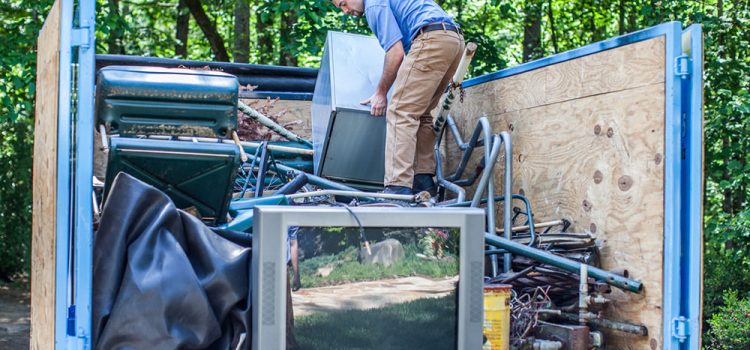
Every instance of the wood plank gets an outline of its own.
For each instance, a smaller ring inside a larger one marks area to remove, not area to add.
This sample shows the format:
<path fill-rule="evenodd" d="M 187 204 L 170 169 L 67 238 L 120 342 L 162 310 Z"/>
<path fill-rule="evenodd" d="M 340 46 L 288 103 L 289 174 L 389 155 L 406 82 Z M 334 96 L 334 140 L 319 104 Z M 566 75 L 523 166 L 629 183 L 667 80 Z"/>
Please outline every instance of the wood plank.
<path fill-rule="evenodd" d="M 262 99 L 243 99 L 242 101 L 255 109 L 262 110 L 266 116 L 273 117 L 278 116 L 278 123 L 289 130 L 306 139 L 312 140 L 311 111 L 312 101 L 298 100 L 284 100 Z M 273 134 L 272 140 L 284 140 L 279 135 Z"/>
<path fill-rule="evenodd" d="M 31 349 L 53 349 L 55 337 L 55 276 L 56 240 L 55 233 L 56 221 L 57 137 L 59 81 L 59 63 L 61 14 L 60 1 L 55 1 L 40 33 L 38 41 L 34 144 L 33 171 L 31 288 Z"/>
<path fill-rule="evenodd" d="M 643 281 L 645 288 L 641 295 L 615 290 L 609 297 L 615 301 L 605 314 L 610 319 L 646 324 L 649 330 L 648 337 L 634 337 L 615 332 L 608 333 L 608 345 L 618 349 L 662 349 L 663 248 L 664 240 L 664 122 L 665 118 L 664 37 L 625 46 L 468 88 L 464 102 L 457 105 L 453 112 L 464 138 L 468 137 L 480 116 L 487 115 L 495 131 L 511 131 L 514 150 L 514 192 L 524 194 L 530 198 L 537 222 L 565 218 L 572 222 L 571 231 L 595 233 L 601 242 L 602 265 L 606 269 L 627 268 L 633 278 Z M 447 172 L 456 164 L 461 153 L 450 141 L 446 142 Z M 502 170 L 497 170 L 495 179 L 496 189 L 502 188 Z M 482 154 L 477 151 L 467 169 L 472 169 Z M 498 226 L 503 216 L 498 215 Z"/>
<path fill-rule="evenodd" d="M 464 103 L 466 113 L 474 114 L 479 113 L 494 114 L 503 113 L 605 93 L 634 88 L 664 81 L 665 68 L 664 58 L 665 47 L 664 36 L 635 43 L 534 70 L 468 88 Z"/>

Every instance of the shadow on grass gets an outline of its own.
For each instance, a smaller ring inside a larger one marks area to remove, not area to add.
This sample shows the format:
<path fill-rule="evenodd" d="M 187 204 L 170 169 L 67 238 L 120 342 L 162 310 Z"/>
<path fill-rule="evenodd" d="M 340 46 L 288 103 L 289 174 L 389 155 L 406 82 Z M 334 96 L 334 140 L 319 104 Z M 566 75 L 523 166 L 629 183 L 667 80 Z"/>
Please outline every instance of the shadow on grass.
<path fill-rule="evenodd" d="M 295 319 L 295 332 L 301 350 L 381 349 L 385 350 L 448 349 L 455 349 L 456 340 L 455 295 L 439 298 L 427 298 L 377 309 L 363 310 L 345 310 L 326 313 L 318 313 L 301 317 Z"/>

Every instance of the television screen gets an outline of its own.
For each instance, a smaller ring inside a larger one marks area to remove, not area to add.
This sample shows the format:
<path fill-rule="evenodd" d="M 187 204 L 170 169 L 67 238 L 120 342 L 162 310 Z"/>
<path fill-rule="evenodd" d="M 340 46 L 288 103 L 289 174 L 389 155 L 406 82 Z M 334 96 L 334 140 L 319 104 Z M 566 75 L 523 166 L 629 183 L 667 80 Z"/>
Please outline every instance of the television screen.
<path fill-rule="evenodd" d="M 289 231 L 289 242 L 287 271 L 292 290 L 292 305 L 293 333 L 300 350 L 346 349 L 457 349 L 457 295 L 459 276 L 459 228 L 414 228 L 292 227 Z"/>
<path fill-rule="evenodd" d="M 483 301 L 482 296 L 483 273 L 484 211 L 474 208 L 434 208 L 287 206 L 255 206 L 254 213 L 252 271 L 252 350 L 315 349 L 479 349 L 482 345 Z"/>

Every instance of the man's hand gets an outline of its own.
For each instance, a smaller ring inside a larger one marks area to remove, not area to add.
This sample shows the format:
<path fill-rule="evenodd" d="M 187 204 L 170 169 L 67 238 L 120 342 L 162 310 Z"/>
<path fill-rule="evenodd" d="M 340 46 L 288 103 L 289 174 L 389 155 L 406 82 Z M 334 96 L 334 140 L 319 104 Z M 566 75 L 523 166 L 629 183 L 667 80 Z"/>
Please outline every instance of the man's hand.
<path fill-rule="evenodd" d="M 371 104 L 371 114 L 374 116 L 382 116 L 386 113 L 387 99 L 386 94 L 377 92 L 369 98 L 360 102 L 360 104 L 365 105 Z"/>
<path fill-rule="evenodd" d="M 383 72 L 374 94 L 369 98 L 360 102 L 363 105 L 371 104 L 371 114 L 374 116 L 380 116 L 385 115 L 387 103 L 387 93 L 391 87 L 397 75 L 398 70 L 405 55 L 401 41 L 399 40 L 390 47 L 385 54 Z"/>

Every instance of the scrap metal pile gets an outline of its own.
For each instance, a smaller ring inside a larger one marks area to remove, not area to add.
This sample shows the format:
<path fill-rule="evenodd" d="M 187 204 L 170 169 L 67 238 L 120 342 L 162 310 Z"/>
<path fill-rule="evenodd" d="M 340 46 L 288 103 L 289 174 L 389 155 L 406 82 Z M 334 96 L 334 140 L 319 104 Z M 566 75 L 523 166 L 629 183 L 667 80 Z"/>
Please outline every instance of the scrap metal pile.
<path fill-rule="evenodd" d="M 141 151 L 145 156 L 183 154 L 187 157 L 197 155 L 193 148 L 210 144 L 215 148 L 221 147 L 230 159 L 234 153 L 239 153 L 240 162 L 235 174 L 229 174 L 228 193 L 218 200 L 230 199 L 228 207 L 219 205 L 224 211 L 210 211 L 201 204 L 201 198 L 192 201 L 204 212 L 218 213 L 209 218 L 216 227 L 247 232 L 253 227 L 253 208 L 257 205 L 292 205 L 473 207 L 486 209 L 487 283 L 509 284 L 514 288 L 511 303 L 511 347 L 515 349 L 590 349 L 605 346 L 605 329 L 644 337 L 648 332 L 645 326 L 604 317 L 606 309 L 614 302 L 608 296 L 614 287 L 630 293 L 640 293 L 643 287 L 640 282 L 629 278 L 627 271 L 606 271 L 601 269 L 596 235 L 584 232 L 570 232 L 571 223 L 563 219 L 547 222 L 535 222 L 531 203 L 525 196 L 512 193 L 513 152 L 511 136 L 508 132 L 493 133 L 487 117 L 479 118 L 468 141 L 464 142 L 456 124 L 449 112 L 453 101 L 462 95 L 461 82 L 476 46 L 470 43 L 435 120 L 434 129 L 437 136 L 435 146 L 437 194 L 434 198 L 425 192 L 412 195 L 398 195 L 364 191 L 354 183 L 346 184 L 314 175 L 312 143 L 286 129 L 250 106 L 238 101 L 237 108 L 245 114 L 289 141 L 285 143 L 240 141 L 235 130 L 230 130 L 231 139 L 184 136 L 174 136 L 161 143 L 149 139 L 113 137 L 109 143 L 116 147 L 121 143 L 120 157 L 132 155 L 136 146 L 158 148 Z M 440 153 L 442 142 L 448 131 L 462 155 L 450 174 L 444 171 Z M 502 165 L 497 170 L 503 171 L 503 187 L 498 196 L 494 186 L 495 172 L 501 150 L 504 155 Z M 502 204 L 502 228 L 496 228 L 496 204 Z M 158 179 L 146 179 L 169 190 L 176 188 Z M 216 168 L 207 168 L 206 174 L 211 174 L 221 166 L 233 166 L 218 162 Z M 472 153 L 480 147 L 482 153 L 478 163 Z M 102 128 L 103 145 L 107 145 L 106 130 Z M 161 165 L 149 160 L 143 167 Z M 467 188 L 474 188 L 471 198 L 467 198 Z M 176 191 L 174 196 L 188 197 L 186 193 Z M 208 222 L 198 209 L 194 214 Z M 470 163 L 477 165 L 467 172 Z M 144 75 L 152 71 L 136 72 Z M 114 169 L 112 158 L 109 167 Z"/>
<path fill-rule="evenodd" d="M 344 184 L 322 178 L 286 165 L 272 157 L 269 144 L 263 143 L 241 168 L 235 188 L 237 198 L 229 206 L 235 217 L 224 227 L 237 229 L 250 228 L 252 218 L 247 216 L 254 204 L 385 206 L 483 207 L 487 210 L 486 256 L 489 264 L 487 282 L 513 285 L 513 296 L 511 300 L 511 347 L 515 349 L 587 349 L 603 347 L 606 340 L 603 328 L 643 337 L 649 332 L 644 325 L 604 318 L 604 312 L 613 301 L 607 297 L 614 287 L 633 293 L 641 293 L 642 283 L 629 278 L 627 271 L 605 271 L 599 268 L 600 259 L 596 236 L 586 232 L 570 232 L 571 223 L 563 219 L 540 223 L 534 222 L 532 205 L 525 196 L 510 193 L 512 157 L 507 155 L 501 168 L 504 172 L 504 192 L 498 196 L 491 181 L 500 148 L 507 154 L 512 154 L 512 145 L 508 133 L 492 134 L 486 118 L 480 118 L 469 142 L 463 143 L 450 115 L 446 120 L 463 155 L 452 173 L 445 177 L 440 160 L 437 167 L 438 195 L 433 198 L 425 193 L 414 195 L 393 195 L 361 191 Z M 478 148 L 484 148 L 484 156 L 472 173 L 465 174 L 472 152 Z M 495 203 L 503 204 L 503 228 L 495 228 Z M 437 159 L 443 133 L 441 129 L 435 149 Z M 466 188 L 476 187 L 471 199 L 466 199 Z M 243 198 L 250 191 L 254 196 Z M 301 150 L 288 152 L 303 154 Z"/>
<path fill-rule="evenodd" d="M 644 337 L 649 332 L 644 325 L 604 318 L 605 311 L 613 302 L 608 296 L 614 287 L 632 293 L 640 293 L 643 287 L 640 282 L 629 278 L 627 271 L 607 271 L 600 269 L 600 255 L 595 234 L 584 232 L 570 232 L 571 223 L 564 219 L 535 223 L 531 203 L 525 196 L 512 193 L 512 141 L 508 132 L 493 133 L 486 117 L 479 118 L 468 142 L 464 142 L 454 120 L 449 114 L 451 103 L 463 93 L 460 89 L 462 73 L 458 71 L 433 126 L 437 139 L 434 149 L 437 162 L 436 177 L 439 192 L 434 198 L 425 192 L 411 196 L 365 192 L 341 183 L 316 176 L 299 169 L 301 164 L 294 168 L 274 159 L 273 154 L 289 157 L 293 154 L 309 157 L 310 150 L 295 148 L 274 149 L 267 142 L 261 144 L 242 166 L 237 181 L 235 199 L 229 207 L 235 218 L 224 227 L 237 229 L 248 228 L 248 213 L 255 204 L 317 205 L 479 207 L 486 209 L 487 283 L 510 284 L 513 288 L 511 302 L 511 349 L 581 349 L 602 348 L 605 343 L 605 329 Z M 439 150 L 446 131 L 450 132 L 457 148 L 463 152 L 452 173 L 444 172 Z M 290 141 L 307 146 L 308 142 L 284 129 L 246 106 L 240 105 L 242 110 Z M 502 195 L 497 195 L 492 181 L 501 149 L 505 156 L 499 170 L 503 171 Z M 483 153 L 472 171 L 466 171 L 474 153 L 479 147 Z M 502 228 L 496 228 L 496 204 L 502 204 Z M 476 46 L 470 45 L 467 51 L 469 60 Z M 467 188 L 475 188 L 472 198 L 467 198 Z M 246 199 L 248 190 L 254 194 Z"/>

